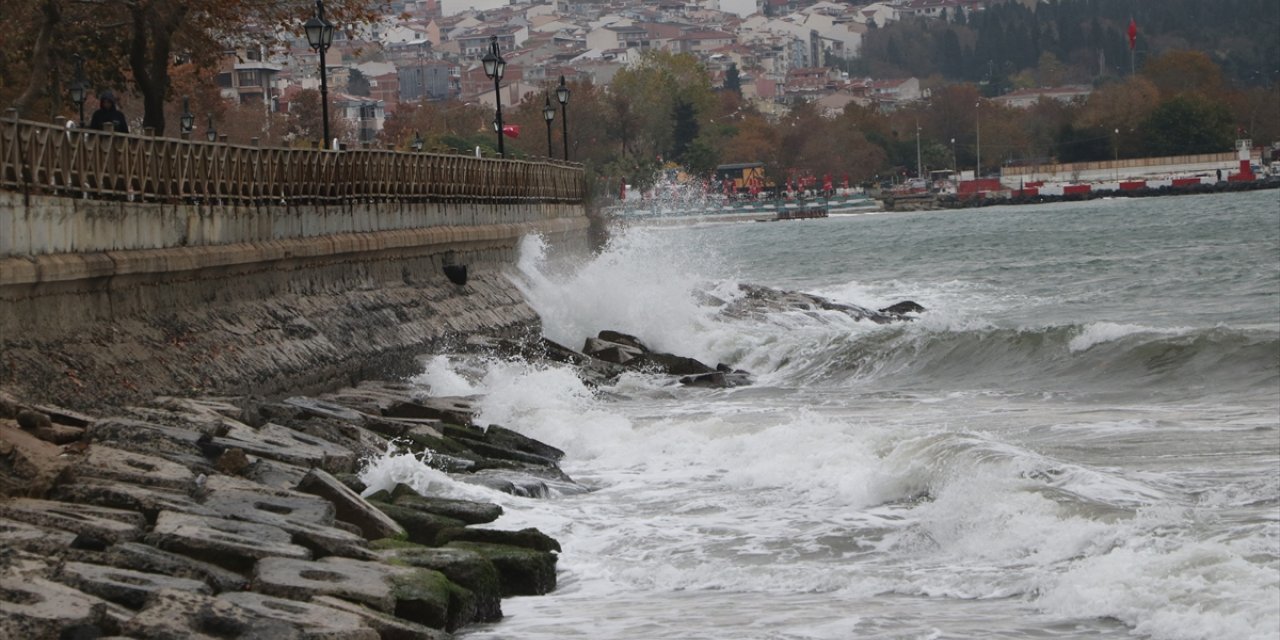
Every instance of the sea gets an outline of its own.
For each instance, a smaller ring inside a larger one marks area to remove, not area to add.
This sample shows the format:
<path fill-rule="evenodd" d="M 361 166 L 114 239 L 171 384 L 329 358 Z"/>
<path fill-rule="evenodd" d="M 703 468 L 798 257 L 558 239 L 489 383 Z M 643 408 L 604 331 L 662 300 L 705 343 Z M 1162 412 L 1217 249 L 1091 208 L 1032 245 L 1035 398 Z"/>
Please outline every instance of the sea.
<path fill-rule="evenodd" d="M 363 475 L 374 486 L 406 481 L 424 492 L 501 503 L 500 528 L 536 527 L 561 541 L 556 592 L 504 601 L 505 620 L 462 631 L 465 640 L 640 639 L 747 640 L 1042 638 L 1276 639 L 1280 629 L 1280 191 L 839 216 L 815 220 L 620 228 L 600 254 L 573 262 L 556 261 L 541 238 L 525 238 L 514 281 L 543 319 L 545 337 L 576 348 L 603 328 L 628 332 L 657 349 L 751 371 L 753 385 L 720 390 L 686 388 L 665 377 L 629 373 L 606 387 L 588 387 L 568 368 L 477 356 L 435 355 L 412 380 L 430 395 L 477 395 L 482 422 L 505 425 L 566 450 L 562 468 L 590 491 L 523 499 L 456 481 L 403 452 L 371 460 Z M 910 299 L 927 308 L 912 321 L 880 325 L 836 311 L 787 310 L 730 318 L 719 312 L 742 282 L 804 292 L 873 309 Z"/>

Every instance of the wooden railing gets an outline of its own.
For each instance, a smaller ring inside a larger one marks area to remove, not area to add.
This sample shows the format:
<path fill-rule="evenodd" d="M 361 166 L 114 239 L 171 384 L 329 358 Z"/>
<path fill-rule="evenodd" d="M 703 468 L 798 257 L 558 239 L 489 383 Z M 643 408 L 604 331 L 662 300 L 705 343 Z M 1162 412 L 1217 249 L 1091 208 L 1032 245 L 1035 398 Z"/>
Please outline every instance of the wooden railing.
<path fill-rule="evenodd" d="M 582 202 L 585 193 L 584 174 L 580 165 L 553 161 L 536 162 L 382 150 L 327 151 L 311 149 L 268 148 L 63 128 L 48 124 L 7 118 L 0 122 L 0 190 L 104 199 L 167 202 L 272 203 L 285 204 L 387 201 L 444 201 L 498 203 L 539 202 Z"/>

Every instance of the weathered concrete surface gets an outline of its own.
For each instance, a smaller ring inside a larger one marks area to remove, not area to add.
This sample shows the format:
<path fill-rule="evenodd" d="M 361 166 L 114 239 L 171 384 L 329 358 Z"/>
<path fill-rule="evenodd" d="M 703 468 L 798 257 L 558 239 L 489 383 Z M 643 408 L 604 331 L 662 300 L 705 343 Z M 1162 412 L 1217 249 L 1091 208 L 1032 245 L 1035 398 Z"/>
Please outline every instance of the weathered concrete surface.
<path fill-rule="evenodd" d="M 78 504 L 24 498 L 0 502 L 0 516 L 34 525 L 67 531 L 96 538 L 108 542 L 129 541 L 141 536 L 146 522 L 141 514 L 131 511 Z"/>
<path fill-rule="evenodd" d="M 241 569 L 261 558 L 273 557 L 308 559 L 312 556 L 306 548 L 293 544 L 291 535 L 280 528 L 261 524 L 167 512 L 161 512 L 152 532 L 147 535 L 147 541 L 159 548 L 178 552 L 228 568 Z"/>
<path fill-rule="evenodd" d="M 254 593 L 241 592 L 221 594 L 218 599 L 242 607 L 263 617 L 285 621 L 300 628 L 305 638 L 317 640 L 379 640 L 380 635 L 363 617 L 352 612 L 319 603 L 312 603 L 275 597 Z"/>
<path fill-rule="evenodd" d="M 68 562 L 60 569 L 58 576 L 61 581 L 84 592 L 133 609 L 141 609 L 148 597 L 162 589 L 171 589 L 211 595 L 212 590 L 202 581 L 150 573 L 124 568 L 104 566 L 79 562 Z"/>
<path fill-rule="evenodd" d="M 87 634 L 102 628 L 106 619 L 106 603 L 100 599 L 60 584 L 38 577 L 0 576 L 0 638 L 27 638 L 36 639 L 68 637 L 67 630 L 82 629 L 87 633 L 82 637 L 99 637 L 100 633 Z"/>
<path fill-rule="evenodd" d="M 404 528 L 393 519 L 379 510 L 331 475 L 319 469 L 312 469 L 298 486 L 299 490 L 317 495 L 334 504 L 338 518 L 349 523 L 356 525 L 368 539 L 393 538 L 404 538 L 407 534 Z"/>

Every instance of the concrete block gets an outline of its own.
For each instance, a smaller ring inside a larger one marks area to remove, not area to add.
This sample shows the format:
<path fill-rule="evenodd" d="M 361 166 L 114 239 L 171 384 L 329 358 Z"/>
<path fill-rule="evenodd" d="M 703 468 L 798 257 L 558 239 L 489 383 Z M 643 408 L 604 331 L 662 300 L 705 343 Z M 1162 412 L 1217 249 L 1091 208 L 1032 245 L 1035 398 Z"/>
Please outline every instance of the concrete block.
<path fill-rule="evenodd" d="M 138 512 L 148 519 L 154 520 L 161 511 L 172 511 L 197 515 L 212 516 L 216 514 L 193 500 L 185 493 L 152 488 L 106 480 L 85 480 L 61 485 L 51 493 L 51 497 L 61 501 L 93 505 L 115 509 Z"/>
<path fill-rule="evenodd" d="M 44 528 L 18 521 L 0 519 L 0 548 L 7 549 L 19 549 L 43 555 L 58 555 L 70 546 L 76 535 L 70 532 Z"/>
<path fill-rule="evenodd" d="M 320 595 L 312 598 L 312 602 L 327 607 L 359 616 L 365 624 L 377 631 L 383 640 L 449 640 L 450 634 L 380 612 L 358 604 L 330 596 Z"/>
<path fill-rule="evenodd" d="M 71 469 L 78 478 L 100 478 L 153 487 L 161 487 L 185 491 L 192 486 L 194 479 L 192 472 L 182 465 L 157 457 L 101 445 L 89 447 L 85 459 Z"/>
<path fill-rule="evenodd" d="M 355 456 L 351 450 L 309 435 L 300 433 L 286 427 L 270 423 L 257 430 L 242 425 L 229 427 L 225 436 L 213 439 L 214 445 L 240 448 L 249 454 L 305 467 L 318 467 L 345 471 L 354 464 Z"/>
<path fill-rule="evenodd" d="M 391 538 L 404 538 L 407 534 L 401 526 L 328 473 L 319 469 L 312 469 L 298 486 L 299 490 L 319 496 L 333 503 L 336 509 L 337 518 L 357 526 L 368 539 Z"/>
<path fill-rule="evenodd" d="M 162 549 L 178 552 L 234 570 L 247 569 L 255 560 L 274 556 L 297 559 L 309 559 L 312 555 L 306 548 L 293 544 L 291 534 L 277 527 L 256 523 L 204 517 L 172 512 L 161 512 L 152 532 L 147 537 L 148 542 Z"/>
<path fill-rule="evenodd" d="M 145 638 L 197 640 L 218 640 L 228 638 L 239 638 L 243 640 L 301 640 L 306 637 L 298 626 L 277 618 L 266 618 L 251 610 L 229 601 L 202 594 L 185 591 L 162 589 L 154 594 L 140 613 L 122 624 L 122 633 L 128 637 Z"/>
<path fill-rule="evenodd" d="M 401 565 L 430 569 L 441 573 L 451 581 L 471 591 L 475 597 L 476 608 L 475 621 L 480 622 L 494 622 L 503 618 L 501 607 L 502 589 L 501 578 L 494 564 L 480 554 L 470 550 L 449 548 L 407 547 L 391 549 L 381 552 L 380 556 L 385 560 Z"/>
<path fill-rule="evenodd" d="M 334 506 L 328 501 L 308 494 L 275 495 L 259 492 L 231 490 L 213 491 L 203 504 L 223 517 L 274 526 L 293 534 L 293 541 L 322 554 L 371 560 L 375 556 L 368 548 L 367 541 L 360 535 L 330 526 L 334 523 Z"/>
<path fill-rule="evenodd" d="M 257 593 L 242 592 L 221 594 L 218 599 L 248 610 L 261 617 L 284 621 L 300 629 L 303 637 L 312 640 L 380 640 L 381 636 L 363 617 L 354 613 L 320 603 L 312 603 L 275 597 Z"/>
<path fill-rule="evenodd" d="M 80 562 L 66 562 L 58 573 L 59 580 L 82 591 L 133 609 L 141 609 L 150 595 L 162 589 L 171 589 L 206 594 L 211 594 L 211 589 L 202 581 L 144 572 L 126 568 L 110 567 Z"/>
<path fill-rule="evenodd" d="M 142 514 L 130 511 L 78 504 L 23 498 L 0 502 L 0 516 L 34 525 L 67 531 L 96 538 L 110 543 L 134 540 L 140 536 L 146 523 Z"/>
<path fill-rule="evenodd" d="M 298 600 L 306 600 L 315 595 L 330 595 L 365 604 L 381 611 L 390 613 L 395 611 L 395 602 L 390 577 L 405 570 L 372 562 L 327 558 L 318 562 L 275 557 L 260 560 L 254 571 L 254 588 L 263 593 Z"/>
<path fill-rule="evenodd" d="M 500 575 L 503 597 L 526 595 L 542 595 L 553 591 L 556 586 L 556 572 L 557 556 L 550 552 L 498 544 L 475 542 L 454 541 L 447 544 L 444 548 L 462 549 L 477 553 L 494 564 Z"/>
<path fill-rule="evenodd" d="M 245 577 L 216 565 L 137 542 L 115 544 L 109 548 L 100 556 L 102 561 L 113 566 L 124 567 L 137 570 L 200 581 L 211 586 L 217 592 L 247 589 L 248 581 Z"/>
<path fill-rule="evenodd" d="M 83 629 L 86 637 L 98 637 L 102 632 L 91 633 L 104 625 L 107 604 L 102 600 L 69 587 L 38 577 L 6 575 L 0 578 L 0 637 L 18 639 L 66 638 L 69 629 Z"/>

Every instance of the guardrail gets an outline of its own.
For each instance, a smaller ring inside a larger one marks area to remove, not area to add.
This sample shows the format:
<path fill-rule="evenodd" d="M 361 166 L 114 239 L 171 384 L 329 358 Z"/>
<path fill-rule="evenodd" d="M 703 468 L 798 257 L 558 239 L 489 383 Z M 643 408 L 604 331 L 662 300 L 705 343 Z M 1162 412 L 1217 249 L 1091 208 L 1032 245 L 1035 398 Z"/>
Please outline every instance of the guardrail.
<path fill-rule="evenodd" d="M 245 204 L 316 204 L 346 202 L 403 201 L 501 203 L 540 202 L 582 202 L 586 193 L 582 165 L 560 162 L 489 159 L 466 156 L 379 150 L 336 151 L 258 147 L 67 128 L 15 118 L 0 121 L 0 190 L 101 199 L 164 202 L 211 202 Z"/>

